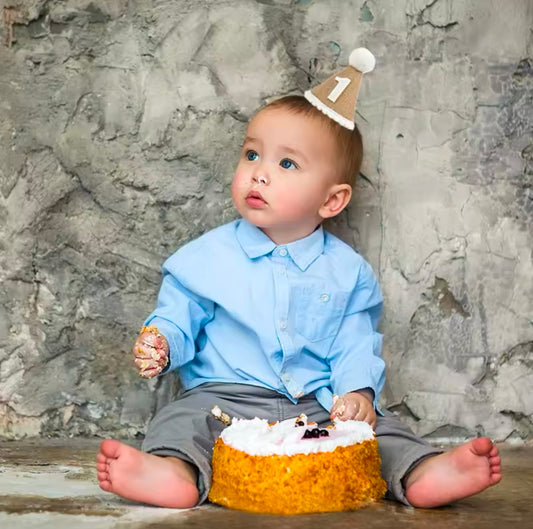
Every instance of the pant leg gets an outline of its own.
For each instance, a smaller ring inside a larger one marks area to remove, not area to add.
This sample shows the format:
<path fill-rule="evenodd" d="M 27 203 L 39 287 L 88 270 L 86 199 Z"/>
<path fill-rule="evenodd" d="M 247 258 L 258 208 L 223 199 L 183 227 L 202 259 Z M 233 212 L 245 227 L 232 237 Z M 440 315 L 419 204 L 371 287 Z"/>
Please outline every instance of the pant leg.
<path fill-rule="evenodd" d="M 216 394 L 204 391 L 200 387 L 186 392 L 179 396 L 177 400 L 168 404 L 159 411 L 150 422 L 142 446 L 143 451 L 159 456 L 176 457 L 193 465 L 197 471 L 197 485 L 199 493 L 199 503 L 204 502 L 207 497 L 211 475 L 211 460 L 214 441 L 220 434 L 224 428 L 224 424 L 216 419 L 210 412 L 214 405 L 221 405 L 220 400 Z"/>
<path fill-rule="evenodd" d="M 385 412 L 384 416 L 377 416 L 376 435 L 381 461 L 381 471 L 383 478 L 386 482 L 388 491 L 387 496 L 407 505 L 410 505 L 405 496 L 405 491 L 402 481 L 405 476 L 421 462 L 428 457 L 442 453 L 442 451 L 432 446 L 424 440 L 416 436 L 409 427 L 405 426 L 398 418 L 389 412 Z"/>

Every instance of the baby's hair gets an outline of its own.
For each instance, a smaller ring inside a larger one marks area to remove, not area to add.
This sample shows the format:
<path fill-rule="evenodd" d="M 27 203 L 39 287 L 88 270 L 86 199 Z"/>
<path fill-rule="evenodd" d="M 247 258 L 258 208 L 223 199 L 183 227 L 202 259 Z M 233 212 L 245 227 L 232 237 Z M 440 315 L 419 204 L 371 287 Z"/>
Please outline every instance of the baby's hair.
<path fill-rule="evenodd" d="M 339 183 L 347 183 L 353 186 L 361 166 L 363 155 L 363 144 L 362 137 L 356 125 L 353 131 L 342 126 L 327 116 L 311 104 L 305 97 L 297 95 L 292 95 L 280 98 L 266 105 L 260 110 L 270 109 L 283 108 L 298 114 L 317 119 L 332 135 L 338 150 L 340 163 L 339 172 Z"/>

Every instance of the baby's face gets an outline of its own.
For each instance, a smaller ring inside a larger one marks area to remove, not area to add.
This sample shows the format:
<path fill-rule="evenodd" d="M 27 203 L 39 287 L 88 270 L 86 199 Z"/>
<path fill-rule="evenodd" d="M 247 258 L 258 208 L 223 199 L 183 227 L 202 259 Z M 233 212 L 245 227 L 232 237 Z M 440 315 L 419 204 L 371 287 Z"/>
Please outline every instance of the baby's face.
<path fill-rule="evenodd" d="M 279 108 L 267 108 L 256 114 L 249 124 L 232 185 L 232 197 L 236 208 L 243 217 L 261 229 L 278 244 L 284 244 L 304 237 L 312 233 L 322 220 L 319 211 L 329 195 L 329 191 L 334 184 L 338 165 L 334 140 L 319 120 Z"/>

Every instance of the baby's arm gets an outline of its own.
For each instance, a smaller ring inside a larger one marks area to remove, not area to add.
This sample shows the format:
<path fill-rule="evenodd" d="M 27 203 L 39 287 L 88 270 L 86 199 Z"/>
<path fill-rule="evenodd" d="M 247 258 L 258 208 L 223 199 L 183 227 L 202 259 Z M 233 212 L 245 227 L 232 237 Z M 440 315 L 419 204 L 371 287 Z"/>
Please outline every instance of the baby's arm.
<path fill-rule="evenodd" d="M 145 378 L 152 378 L 161 372 L 167 366 L 168 362 L 169 347 L 166 338 L 158 331 L 157 327 L 151 325 L 142 329 L 135 342 L 133 349 L 134 363 L 138 370 L 140 375 Z"/>
<path fill-rule="evenodd" d="M 352 295 L 335 339 L 328 356 L 331 373 L 330 378 L 333 391 L 342 396 L 331 408 L 331 418 L 364 420 L 374 428 L 376 423 L 376 401 L 383 387 L 385 378 L 385 365 L 381 355 L 382 335 L 376 330 L 382 307 L 382 298 L 378 283 L 369 264 L 364 262 L 359 270 L 357 281 L 353 288 Z M 344 416 L 338 412 L 344 408 Z"/>
<path fill-rule="evenodd" d="M 374 430 L 376 423 L 376 413 L 373 406 L 374 395 L 372 390 L 366 389 L 349 392 L 340 397 L 334 394 L 333 405 L 330 412 L 331 421 L 336 418 L 340 420 L 357 420 L 367 422 Z"/>
<path fill-rule="evenodd" d="M 151 378 L 164 371 L 176 370 L 193 359 L 196 353 L 196 339 L 206 323 L 212 319 L 214 312 L 214 302 L 198 294 L 194 285 L 201 285 L 202 276 L 198 276 L 197 271 L 202 269 L 197 263 L 199 257 L 194 255 L 191 263 L 190 253 L 185 246 L 168 259 L 163 266 L 163 276 L 156 307 L 146 320 L 133 348 L 134 362 L 142 377 Z"/>

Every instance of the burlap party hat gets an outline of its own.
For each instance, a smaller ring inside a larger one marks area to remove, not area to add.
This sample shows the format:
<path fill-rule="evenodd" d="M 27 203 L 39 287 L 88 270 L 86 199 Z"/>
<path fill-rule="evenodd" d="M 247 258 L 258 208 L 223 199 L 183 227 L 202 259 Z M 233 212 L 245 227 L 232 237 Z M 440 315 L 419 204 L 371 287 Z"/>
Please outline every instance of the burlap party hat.
<path fill-rule="evenodd" d="M 304 93 L 307 100 L 329 117 L 350 130 L 354 130 L 354 118 L 357 99 L 363 75 L 373 70 L 375 65 L 375 57 L 367 48 L 357 48 L 350 53 L 348 66 L 340 72 L 336 73 L 320 84 Z"/>

